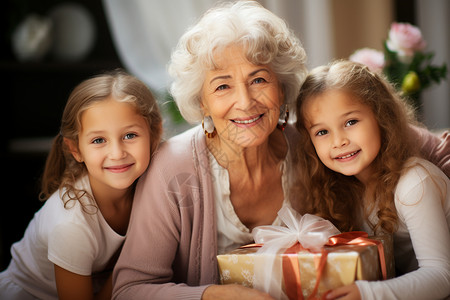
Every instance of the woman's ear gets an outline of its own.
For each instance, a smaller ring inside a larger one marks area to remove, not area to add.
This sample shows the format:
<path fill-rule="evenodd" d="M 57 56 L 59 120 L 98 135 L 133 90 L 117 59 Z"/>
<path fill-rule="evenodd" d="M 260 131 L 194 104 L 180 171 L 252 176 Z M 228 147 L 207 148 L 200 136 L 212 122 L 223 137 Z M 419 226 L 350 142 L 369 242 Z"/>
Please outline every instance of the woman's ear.
<path fill-rule="evenodd" d="M 83 162 L 83 160 L 78 148 L 78 147 L 75 141 L 72 140 L 64 137 L 63 140 L 65 144 L 68 148 L 70 153 L 71 153 L 75 160 L 79 162 Z"/>
<path fill-rule="evenodd" d="M 280 87 L 279 92 L 280 106 L 282 106 L 284 104 L 286 104 L 285 93 L 285 88 L 284 86 L 280 84 L 281 88 Z"/>
<path fill-rule="evenodd" d="M 206 107 L 202 100 L 200 100 L 200 107 L 203 112 L 203 113 L 204 116 L 208 115 L 209 111 L 208 112 L 207 105 Z"/>

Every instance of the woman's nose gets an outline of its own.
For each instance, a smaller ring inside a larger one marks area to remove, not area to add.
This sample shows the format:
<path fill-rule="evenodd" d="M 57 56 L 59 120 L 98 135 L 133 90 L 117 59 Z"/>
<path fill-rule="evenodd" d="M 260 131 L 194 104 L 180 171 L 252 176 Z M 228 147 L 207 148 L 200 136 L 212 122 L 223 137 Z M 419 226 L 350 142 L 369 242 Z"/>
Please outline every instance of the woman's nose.
<path fill-rule="evenodd" d="M 241 110 L 246 110 L 250 108 L 252 101 L 253 96 L 252 95 L 249 88 L 246 84 L 240 84 L 237 89 L 236 94 L 236 108 L 243 109 Z"/>

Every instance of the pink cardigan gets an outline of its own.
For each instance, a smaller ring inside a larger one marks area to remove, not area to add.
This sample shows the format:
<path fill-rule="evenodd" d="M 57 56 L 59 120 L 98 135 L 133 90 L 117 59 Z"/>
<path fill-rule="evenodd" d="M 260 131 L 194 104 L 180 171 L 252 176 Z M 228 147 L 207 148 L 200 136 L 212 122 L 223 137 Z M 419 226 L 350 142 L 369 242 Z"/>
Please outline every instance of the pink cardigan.
<path fill-rule="evenodd" d="M 204 289 L 209 285 L 219 282 L 216 259 L 216 227 L 212 185 L 205 139 L 200 127 L 196 127 L 163 143 L 153 158 L 150 169 L 139 180 L 136 190 L 127 238 L 113 274 L 113 299 L 200 299 Z"/>
<path fill-rule="evenodd" d="M 205 288 L 209 285 L 219 283 L 219 277 L 216 258 L 217 249 L 215 213 L 212 180 L 204 135 L 200 125 L 162 143 L 152 159 L 151 167 L 141 178 L 137 186 L 126 240 L 113 274 L 113 299 L 200 299 Z M 441 140 L 426 131 L 417 130 L 416 133 L 424 143 L 426 152 L 434 154 L 430 158 L 435 163 L 447 163 L 447 176 L 450 172 L 448 160 L 442 160 L 443 154 L 450 155 L 450 145 L 447 140 L 445 147 L 441 147 Z M 295 128 L 288 126 L 285 131 L 293 154 L 298 134 Z"/>
<path fill-rule="evenodd" d="M 436 165 L 450 178 L 450 132 L 448 131 L 443 132 L 440 138 L 432 134 L 427 130 L 422 128 L 413 127 L 416 138 L 415 140 L 419 143 L 419 147 L 421 147 L 423 157 Z"/>
<path fill-rule="evenodd" d="M 211 284 L 217 284 L 219 280 L 216 256 L 217 252 L 215 209 L 212 183 L 205 139 L 201 126 L 197 126 L 161 144 L 159 149 L 152 159 L 151 167 L 140 179 L 137 186 L 126 240 L 113 274 L 113 299 L 200 299 L 205 288 Z M 289 125 L 285 131 L 288 141 L 294 141 L 298 131 Z"/>

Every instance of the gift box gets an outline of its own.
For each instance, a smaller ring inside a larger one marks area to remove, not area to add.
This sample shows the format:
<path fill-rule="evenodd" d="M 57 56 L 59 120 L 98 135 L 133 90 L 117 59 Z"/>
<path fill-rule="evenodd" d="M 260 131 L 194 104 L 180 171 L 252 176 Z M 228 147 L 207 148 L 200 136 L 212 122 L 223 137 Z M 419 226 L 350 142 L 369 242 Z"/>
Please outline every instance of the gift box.
<path fill-rule="evenodd" d="M 329 241 L 319 248 L 313 249 L 307 249 L 298 243 L 288 247 L 277 247 L 276 254 L 273 250 L 261 252 L 261 245 L 254 244 L 245 246 L 227 253 L 217 256 L 220 275 L 221 284 L 228 284 L 235 283 L 254 288 L 267 292 L 277 299 L 307 299 L 311 297 L 319 297 L 331 289 L 350 284 L 356 280 L 379 280 L 394 277 L 393 249 L 392 236 L 368 237 L 366 233 L 354 232 L 349 234 L 351 238 L 333 245 L 329 242 L 334 236 L 328 237 Z M 348 234 L 333 235 L 339 240 Z M 384 275 L 381 267 L 385 262 Z M 380 250 L 383 257 L 380 264 Z"/>

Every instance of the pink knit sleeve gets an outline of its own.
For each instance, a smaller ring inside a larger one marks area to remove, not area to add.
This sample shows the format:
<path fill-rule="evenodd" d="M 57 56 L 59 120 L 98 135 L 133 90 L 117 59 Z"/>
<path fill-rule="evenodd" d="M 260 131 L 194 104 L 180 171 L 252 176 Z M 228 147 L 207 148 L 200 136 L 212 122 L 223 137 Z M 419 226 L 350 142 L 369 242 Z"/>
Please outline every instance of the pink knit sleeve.
<path fill-rule="evenodd" d="M 450 132 L 447 131 L 440 135 L 437 135 L 432 133 L 426 129 L 413 126 L 411 132 L 413 135 L 413 139 L 418 142 L 420 146 L 421 152 L 424 158 L 430 161 L 437 166 L 450 178 Z"/>
<path fill-rule="evenodd" d="M 186 251 L 179 243 L 181 237 L 180 233 L 181 221 L 178 216 L 178 210 L 168 198 L 165 184 L 158 178 L 156 169 L 151 167 L 151 171 L 144 174 L 137 185 L 129 227 L 124 245 L 113 272 L 113 300 L 130 299 L 200 299 L 206 286 L 189 286 L 184 283 L 175 283 L 177 279 L 174 273 L 175 269 L 188 269 L 187 263 L 176 261 L 177 251 Z M 188 272 L 177 271 L 183 274 Z"/>

